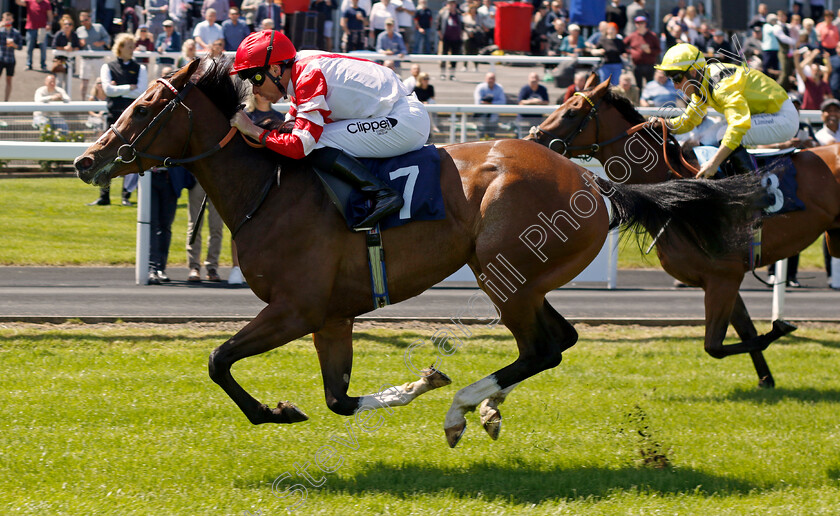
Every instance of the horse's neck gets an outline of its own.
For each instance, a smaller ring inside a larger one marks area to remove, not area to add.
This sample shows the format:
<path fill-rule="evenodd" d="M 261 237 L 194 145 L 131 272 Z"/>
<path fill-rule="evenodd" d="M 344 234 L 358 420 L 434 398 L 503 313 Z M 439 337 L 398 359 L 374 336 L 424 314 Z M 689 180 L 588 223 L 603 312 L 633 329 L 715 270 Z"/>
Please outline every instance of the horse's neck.
<path fill-rule="evenodd" d="M 631 184 L 648 184 L 662 182 L 671 178 L 671 172 L 664 155 L 666 151 L 662 141 L 662 136 L 651 132 L 646 127 L 629 136 L 604 147 L 599 158 L 609 178 L 614 181 L 625 182 Z M 683 176 L 690 177 L 677 156 L 669 156 L 669 162 Z M 621 130 L 628 130 L 631 126 L 629 125 Z"/>
<path fill-rule="evenodd" d="M 190 169 L 227 226 L 233 231 L 244 220 L 246 215 L 253 211 L 264 196 L 264 191 L 275 178 L 276 164 L 268 153 L 251 149 L 244 141 L 237 133 L 229 144 L 214 154 L 196 162 Z M 198 154 L 207 148 L 206 138 L 204 143 L 190 143 L 199 148 L 191 149 L 193 154 Z"/>

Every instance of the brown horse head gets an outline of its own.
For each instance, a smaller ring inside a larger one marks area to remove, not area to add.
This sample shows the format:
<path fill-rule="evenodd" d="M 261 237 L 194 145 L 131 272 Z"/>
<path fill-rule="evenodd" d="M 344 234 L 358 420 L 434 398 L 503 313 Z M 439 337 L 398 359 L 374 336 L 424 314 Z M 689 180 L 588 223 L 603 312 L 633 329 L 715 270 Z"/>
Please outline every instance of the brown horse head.
<path fill-rule="evenodd" d="M 194 60 L 167 79 L 160 79 L 154 83 L 127 108 L 113 125 L 74 162 L 78 177 L 87 183 L 103 186 L 108 184 L 112 178 L 134 172 L 142 172 L 163 162 L 142 155 L 153 143 L 156 152 L 163 156 L 180 156 L 185 149 L 189 135 L 185 132 L 182 139 L 157 139 L 158 132 L 170 119 L 189 117 L 187 108 L 179 108 L 180 100 L 176 101 L 176 92 L 183 90 L 190 78 L 198 69 L 200 61 Z M 162 113 L 171 104 L 168 112 Z"/>
<path fill-rule="evenodd" d="M 584 91 L 578 92 L 547 117 L 536 130 L 532 130 L 531 137 L 540 143 L 567 157 L 590 156 L 596 151 L 590 146 L 581 146 L 574 143 L 579 140 L 594 142 L 598 140 L 599 132 L 598 128 L 599 124 L 598 119 L 603 98 L 608 93 L 610 85 L 609 79 L 591 88 L 595 75 L 594 73 L 587 81 Z"/>

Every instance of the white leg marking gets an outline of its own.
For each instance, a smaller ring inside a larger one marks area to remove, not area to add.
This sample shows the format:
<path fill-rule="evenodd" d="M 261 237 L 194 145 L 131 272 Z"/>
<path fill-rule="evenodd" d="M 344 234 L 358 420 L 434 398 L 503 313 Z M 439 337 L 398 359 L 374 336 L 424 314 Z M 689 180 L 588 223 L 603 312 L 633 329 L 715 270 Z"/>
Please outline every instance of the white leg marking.
<path fill-rule="evenodd" d="M 450 428 L 463 422 L 465 411 L 473 409 L 483 400 L 497 393 L 501 390 L 496 380 L 494 375 L 490 375 L 462 389 L 456 393 L 451 406 L 446 416 L 444 424 L 444 428 Z"/>

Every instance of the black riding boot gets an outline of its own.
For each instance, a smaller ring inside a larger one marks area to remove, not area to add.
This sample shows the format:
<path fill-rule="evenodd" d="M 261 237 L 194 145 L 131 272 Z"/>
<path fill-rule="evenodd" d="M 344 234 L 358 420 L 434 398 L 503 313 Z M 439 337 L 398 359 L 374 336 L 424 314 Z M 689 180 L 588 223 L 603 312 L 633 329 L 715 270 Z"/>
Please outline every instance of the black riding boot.
<path fill-rule="evenodd" d="M 750 173 L 755 173 L 757 169 L 757 163 L 753 157 L 744 146 L 739 145 L 729 156 L 721 168 L 725 176 L 728 177 L 735 175 Z"/>
<path fill-rule="evenodd" d="M 131 192 L 124 188 L 123 188 L 121 193 L 122 201 L 121 201 L 123 206 L 132 206 L 132 201 L 131 203 L 130 198 Z"/>
<path fill-rule="evenodd" d="M 110 205 L 110 186 L 100 187 L 100 195 L 98 199 L 94 201 L 86 204 L 89 206 L 101 206 Z"/>
<path fill-rule="evenodd" d="M 366 194 L 373 202 L 373 208 L 366 218 L 355 225 L 352 229 L 359 231 L 370 229 L 382 218 L 401 209 L 404 203 L 402 196 L 370 172 L 361 162 L 338 149 L 328 147 L 314 150 L 309 155 L 312 163 L 322 171 L 343 179 Z"/>

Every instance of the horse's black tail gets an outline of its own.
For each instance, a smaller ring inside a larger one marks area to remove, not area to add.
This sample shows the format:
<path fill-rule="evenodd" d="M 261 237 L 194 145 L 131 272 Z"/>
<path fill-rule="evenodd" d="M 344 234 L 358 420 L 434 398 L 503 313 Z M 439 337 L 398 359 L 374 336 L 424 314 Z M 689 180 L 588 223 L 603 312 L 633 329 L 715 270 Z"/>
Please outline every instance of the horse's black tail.
<path fill-rule="evenodd" d="M 692 242 L 707 255 L 717 257 L 738 249 L 745 249 L 751 235 L 750 223 L 766 203 L 766 194 L 756 175 L 746 174 L 719 180 L 673 180 L 647 185 L 622 185 L 598 178 L 597 183 L 602 192 L 609 197 L 614 208 L 610 227 L 644 228 L 652 236 L 661 235 L 658 241 L 665 241 L 677 237 Z M 667 232 L 662 230 L 667 224 Z"/>

